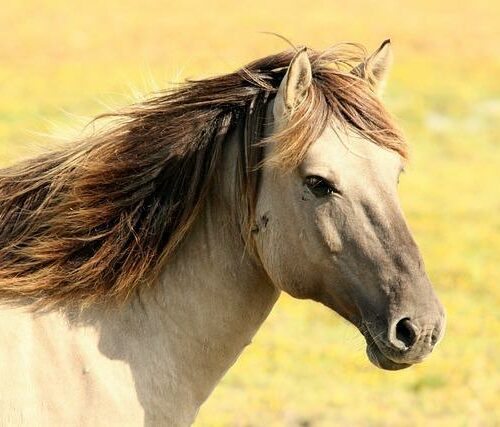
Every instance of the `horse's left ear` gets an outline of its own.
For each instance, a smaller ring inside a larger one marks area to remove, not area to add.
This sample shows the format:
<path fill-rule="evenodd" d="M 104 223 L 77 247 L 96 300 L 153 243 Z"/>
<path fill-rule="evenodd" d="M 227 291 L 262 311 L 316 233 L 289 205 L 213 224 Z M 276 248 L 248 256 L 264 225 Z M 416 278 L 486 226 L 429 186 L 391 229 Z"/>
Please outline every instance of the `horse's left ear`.
<path fill-rule="evenodd" d="M 352 69 L 352 73 L 366 80 L 374 91 L 378 94 L 382 93 L 386 83 L 393 60 L 393 55 L 390 40 L 388 39 L 383 42 L 379 48 L 362 63 Z"/>
<path fill-rule="evenodd" d="M 312 82 L 312 73 L 311 64 L 307 53 L 307 49 L 304 48 L 297 52 L 291 61 L 287 71 L 280 85 L 275 99 L 274 108 L 274 113 L 275 117 L 290 116 L 295 108 L 302 102 L 306 95 Z"/>

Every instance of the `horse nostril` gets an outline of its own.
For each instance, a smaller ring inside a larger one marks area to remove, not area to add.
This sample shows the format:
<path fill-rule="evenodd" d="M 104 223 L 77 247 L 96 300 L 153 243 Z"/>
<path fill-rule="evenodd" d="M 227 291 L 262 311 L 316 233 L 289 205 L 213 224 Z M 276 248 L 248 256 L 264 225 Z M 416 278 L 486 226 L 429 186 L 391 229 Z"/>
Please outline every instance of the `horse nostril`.
<path fill-rule="evenodd" d="M 409 318 L 403 318 L 397 323 L 396 328 L 396 336 L 397 340 L 401 341 L 408 348 L 414 345 L 417 340 L 417 330 L 415 325 L 411 322 Z"/>
<path fill-rule="evenodd" d="M 431 339 L 431 345 L 434 346 L 437 342 L 439 337 L 439 333 L 435 330 L 432 332 Z"/>

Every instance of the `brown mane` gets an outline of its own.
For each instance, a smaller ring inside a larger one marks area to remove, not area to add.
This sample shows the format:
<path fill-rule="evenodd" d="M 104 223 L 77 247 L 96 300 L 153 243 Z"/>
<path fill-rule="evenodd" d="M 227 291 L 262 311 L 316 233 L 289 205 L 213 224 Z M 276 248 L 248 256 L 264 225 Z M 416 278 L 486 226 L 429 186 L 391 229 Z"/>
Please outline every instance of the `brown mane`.
<path fill-rule="evenodd" d="M 0 170 L 0 300 L 31 305 L 34 309 L 71 305 L 79 307 L 100 301 L 123 300 L 143 283 L 151 283 L 188 231 L 202 205 L 219 162 L 226 134 L 239 123 L 250 123 L 250 129 L 263 127 L 250 111 L 262 111 L 268 98 L 276 92 L 294 53 L 290 50 L 260 59 L 236 72 L 218 77 L 184 83 L 180 88 L 162 93 L 149 100 L 112 115 L 114 123 L 104 131 L 52 153 Z M 278 155 L 270 161 L 286 168 L 294 168 L 303 157 L 309 146 L 333 119 L 378 144 L 406 155 L 406 146 L 402 136 L 366 82 L 348 71 L 365 57 L 365 49 L 355 45 L 338 45 L 324 52 L 308 51 L 313 71 L 313 83 L 305 100 L 294 114 L 288 127 L 273 139 L 278 141 Z M 250 195 L 253 179 L 244 158 L 242 191 Z M 260 130 L 255 137 L 244 138 L 247 145 L 261 141 Z"/>

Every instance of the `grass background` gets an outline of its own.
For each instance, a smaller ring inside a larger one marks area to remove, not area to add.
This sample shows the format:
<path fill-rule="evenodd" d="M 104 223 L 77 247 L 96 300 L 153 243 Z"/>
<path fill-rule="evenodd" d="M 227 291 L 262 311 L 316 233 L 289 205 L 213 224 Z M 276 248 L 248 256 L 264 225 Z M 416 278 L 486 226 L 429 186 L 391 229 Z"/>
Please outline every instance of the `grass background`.
<path fill-rule="evenodd" d="M 500 222 L 500 34 L 498 27 L 500 3 L 485 0 L 463 1 L 318 1 L 312 2 L 255 0 L 251 2 L 186 0 L 182 2 L 111 0 L 20 0 L 2 3 L 0 13 L 0 165 L 6 165 L 51 143 L 43 134 L 66 128 L 79 129 L 87 117 L 106 110 L 103 104 L 122 105 L 131 102 L 133 90 L 151 90 L 153 80 L 161 87 L 183 78 L 228 72 L 255 58 L 285 48 L 284 42 L 258 32 L 272 31 L 285 35 L 296 43 L 321 48 L 342 40 L 363 42 L 372 51 L 384 38 L 391 37 L 397 60 L 385 98 L 389 109 L 399 118 L 412 145 L 412 161 L 399 187 L 407 217 L 423 252 L 431 279 L 448 312 L 447 336 L 426 363 L 397 373 L 377 370 L 366 359 L 363 340 L 355 330 L 320 305 L 283 296 L 258 335 L 200 411 L 197 426 L 500 426 L 500 338 L 499 288 Z"/>

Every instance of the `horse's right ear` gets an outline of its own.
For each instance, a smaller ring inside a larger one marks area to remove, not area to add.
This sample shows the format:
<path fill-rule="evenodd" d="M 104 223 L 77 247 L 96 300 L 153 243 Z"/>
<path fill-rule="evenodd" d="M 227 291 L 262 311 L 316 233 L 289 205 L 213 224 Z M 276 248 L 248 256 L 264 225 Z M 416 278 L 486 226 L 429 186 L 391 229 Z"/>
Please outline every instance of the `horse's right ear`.
<path fill-rule="evenodd" d="M 306 95 L 312 82 L 312 71 L 311 66 L 307 52 L 307 48 L 303 48 L 294 56 L 280 85 L 275 99 L 274 108 L 274 114 L 275 118 L 281 118 L 285 116 L 291 116 L 295 108 L 302 102 Z"/>

